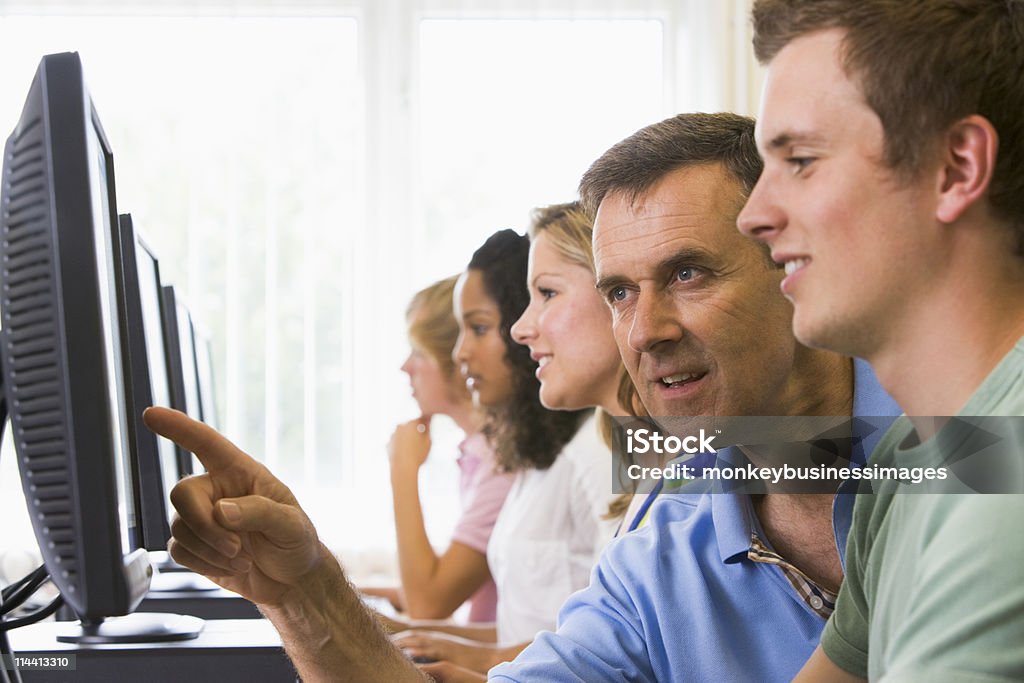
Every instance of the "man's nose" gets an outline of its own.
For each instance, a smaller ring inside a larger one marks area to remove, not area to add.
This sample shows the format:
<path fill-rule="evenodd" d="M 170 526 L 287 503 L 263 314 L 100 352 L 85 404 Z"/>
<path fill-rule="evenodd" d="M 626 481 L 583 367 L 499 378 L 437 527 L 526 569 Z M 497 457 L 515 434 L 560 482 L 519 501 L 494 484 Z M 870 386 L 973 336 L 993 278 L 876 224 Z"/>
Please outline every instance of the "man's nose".
<path fill-rule="evenodd" d="M 641 292 L 637 298 L 628 339 L 630 348 L 639 353 L 649 352 L 660 343 L 679 341 L 683 335 L 683 325 L 677 310 L 668 296 L 650 292 Z"/>
<path fill-rule="evenodd" d="M 786 226 L 786 217 L 779 205 L 774 199 L 770 179 L 763 174 L 747 200 L 737 219 L 737 225 L 740 232 L 750 238 L 770 245 Z"/>

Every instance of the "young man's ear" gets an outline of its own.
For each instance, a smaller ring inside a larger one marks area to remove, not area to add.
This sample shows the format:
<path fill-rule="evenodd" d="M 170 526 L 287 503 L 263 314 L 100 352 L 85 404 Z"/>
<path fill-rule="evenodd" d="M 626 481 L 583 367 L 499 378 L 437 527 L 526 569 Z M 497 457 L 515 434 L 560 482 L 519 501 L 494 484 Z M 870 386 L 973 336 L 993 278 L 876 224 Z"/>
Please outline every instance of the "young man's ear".
<path fill-rule="evenodd" d="M 997 131 L 987 119 L 979 115 L 970 115 L 954 123 L 946 132 L 941 151 L 943 176 L 941 180 L 939 200 L 936 209 L 936 218 L 943 223 L 953 223 L 985 194 L 991 182 L 995 167 L 999 143 Z"/>

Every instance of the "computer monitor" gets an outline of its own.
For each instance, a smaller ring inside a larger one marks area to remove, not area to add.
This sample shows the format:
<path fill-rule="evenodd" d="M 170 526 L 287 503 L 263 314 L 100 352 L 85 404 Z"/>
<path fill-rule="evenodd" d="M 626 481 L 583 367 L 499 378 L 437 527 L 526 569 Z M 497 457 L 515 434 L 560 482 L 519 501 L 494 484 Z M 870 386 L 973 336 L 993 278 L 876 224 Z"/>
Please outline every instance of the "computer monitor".
<path fill-rule="evenodd" d="M 145 549 L 139 546 L 133 492 L 131 459 L 134 427 L 129 414 L 132 398 L 123 340 L 115 263 L 120 259 L 112 153 L 84 82 L 80 59 L 75 52 L 44 56 L 33 80 L 19 122 L 6 143 L 3 164 L 0 230 L 0 295 L 3 383 L 25 497 L 37 542 L 54 585 L 81 621 L 58 638 L 75 642 L 194 638 L 203 622 L 179 615 L 116 619 L 106 617 L 130 614 L 146 594 L 152 572 Z"/>
<path fill-rule="evenodd" d="M 192 321 L 193 343 L 195 350 L 197 365 L 199 398 L 203 422 L 218 430 L 221 428 L 219 416 L 217 411 L 214 375 L 212 361 L 211 342 L 209 337 L 196 322 L 193 317 Z"/>
<path fill-rule="evenodd" d="M 162 289 L 164 336 L 168 356 L 171 397 L 171 407 L 185 413 L 196 420 L 202 420 L 202 410 L 198 386 L 198 375 L 190 315 L 185 304 L 172 285 L 165 285 Z M 201 467 L 191 454 L 185 451 L 179 451 L 179 469 L 184 474 L 191 474 L 201 472 Z"/>
<path fill-rule="evenodd" d="M 171 406 L 172 402 L 168 373 L 169 365 L 164 340 L 161 281 L 158 259 L 135 226 L 130 215 L 124 214 L 119 217 L 126 314 L 135 402 L 133 413 L 137 422 L 137 470 L 139 477 L 138 495 L 144 530 L 144 547 L 151 551 L 150 561 L 159 572 L 151 582 L 150 590 L 161 592 L 209 591 L 218 588 L 215 584 L 192 574 L 172 561 L 165 551 L 170 532 L 168 524 L 173 511 L 169 495 L 174 485 L 185 473 L 181 472 L 179 462 L 192 456 L 185 452 L 179 457 L 178 448 L 171 440 L 158 437 L 141 424 L 141 413 L 150 405 Z M 172 571 L 176 576 L 167 576 Z"/>
<path fill-rule="evenodd" d="M 161 438 L 144 426 L 141 413 L 150 405 L 171 405 L 161 319 L 159 265 L 151 251 L 142 243 L 129 213 L 119 216 L 119 237 L 121 258 L 117 265 L 123 287 L 125 345 L 130 361 L 133 402 L 129 410 L 135 433 L 136 456 L 133 460 L 135 466 L 137 506 L 142 529 L 142 546 L 151 551 L 164 551 L 170 536 L 169 523 L 170 516 L 169 491 L 179 478 L 178 459 L 173 442 Z"/>

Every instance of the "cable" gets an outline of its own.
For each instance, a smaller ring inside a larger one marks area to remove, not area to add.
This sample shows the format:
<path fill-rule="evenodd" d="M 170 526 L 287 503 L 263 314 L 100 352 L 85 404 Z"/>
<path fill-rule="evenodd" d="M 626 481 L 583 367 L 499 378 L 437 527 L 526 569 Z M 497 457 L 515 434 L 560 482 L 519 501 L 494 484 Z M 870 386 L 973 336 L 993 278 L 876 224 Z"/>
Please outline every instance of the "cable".
<path fill-rule="evenodd" d="M 27 575 L 7 586 L 3 587 L 2 592 L 2 598 L 4 602 L 8 601 L 11 594 L 20 589 L 31 581 L 38 580 L 39 577 L 47 574 L 45 564 L 38 567 Z"/>
<path fill-rule="evenodd" d="M 0 682 L 5 683 L 22 683 L 22 679 L 14 661 L 13 652 L 9 644 L 5 630 L 0 630 L 0 656 L 3 660 L 0 666 Z M 10 663 L 10 669 L 7 667 Z"/>
<path fill-rule="evenodd" d="M 23 683 L 13 657 L 13 652 L 8 640 L 7 630 L 37 622 L 53 614 L 63 603 L 63 598 L 59 595 L 45 607 L 33 613 L 16 619 L 7 620 L 3 617 L 18 608 L 44 584 L 49 580 L 49 574 L 43 564 L 23 578 L 0 590 L 0 656 L 3 660 L 0 664 L 0 683 Z"/>
<path fill-rule="evenodd" d="M 0 608 L 0 617 L 18 608 L 44 584 L 49 580 L 49 576 L 44 567 L 41 567 L 24 579 L 16 583 L 20 584 L 18 588 L 7 595 L 3 595 L 3 604 Z"/>
<path fill-rule="evenodd" d="M 12 629 L 17 628 L 38 622 L 48 617 L 56 612 L 64 603 L 63 597 L 59 595 L 49 603 L 49 604 L 33 613 L 14 619 L 0 620 L 0 632 L 5 632 Z"/>

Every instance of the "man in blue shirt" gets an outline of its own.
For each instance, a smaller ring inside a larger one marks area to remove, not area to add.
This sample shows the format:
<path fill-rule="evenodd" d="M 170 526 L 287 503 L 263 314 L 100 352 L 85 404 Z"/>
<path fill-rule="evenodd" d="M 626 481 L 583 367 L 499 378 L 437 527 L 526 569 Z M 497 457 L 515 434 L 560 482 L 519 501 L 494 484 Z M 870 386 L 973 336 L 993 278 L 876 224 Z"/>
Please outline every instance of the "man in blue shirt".
<path fill-rule="evenodd" d="M 783 274 L 756 243 L 730 239 L 734 220 L 760 172 L 749 119 L 731 115 L 688 114 L 651 125 L 615 146 L 594 163 L 581 182 L 581 196 L 596 212 L 594 246 L 599 288 L 610 304 L 620 353 L 647 410 L 654 416 L 703 415 L 893 415 L 897 410 L 865 364 L 800 346 L 790 335 L 791 311 L 777 289 Z M 602 556 L 588 588 L 572 596 L 562 608 L 557 633 L 542 633 L 515 661 L 490 670 L 493 680 L 788 681 L 812 652 L 834 603 L 842 574 L 838 553 L 848 529 L 848 495 L 832 522 L 833 495 L 678 494 L 661 496 L 644 528 L 613 543 Z M 881 432 L 868 427 L 851 459 L 862 463 Z"/>
<path fill-rule="evenodd" d="M 765 249 L 736 232 L 735 220 L 762 167 L 753 143 L 753 120 L 729 114 L 684 114 L 647 127 L 612 148 L 593 165 L 581 183 L 582 198 L 596 213 L 594 244 L 598 288 L 611 306 L 614 332 L 625 365 L 648 412 L 654 416 L 836 416 L 888 414 L 893 411 L 867 369 L 842 356 L 801 346 L 791 333 L 792 308 L 778 290 L 783 272 L 771 262 Z M 592 585 L 566 603 L 557 634 L 545 633 L 515 661 L 490 671 L 496 680 L 789 680 L 815 646 L 843 576 L 832 512 L 835 494 L 708 494 L 663 495 L 646 529 L 613 543 L 594 572 Z M 303 680 L 422 680 L 379 631 L 286 487 L 210 429 L 169 411 L 149 411 L 146 423 L 200 456 L 209 472 L 178 484 L 173 496 L 179 515 L 170 549 L 174 558 L 255 601 L 276 626 Z M 441 663 L 423 668 L 445 681 L 464 675 Z"/>

